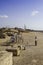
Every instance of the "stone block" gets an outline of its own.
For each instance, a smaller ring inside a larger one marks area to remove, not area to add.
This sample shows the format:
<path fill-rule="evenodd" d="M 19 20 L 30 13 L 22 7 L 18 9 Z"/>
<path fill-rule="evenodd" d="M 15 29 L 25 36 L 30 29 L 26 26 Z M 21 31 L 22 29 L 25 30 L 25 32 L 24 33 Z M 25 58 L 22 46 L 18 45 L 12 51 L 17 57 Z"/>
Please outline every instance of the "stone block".
<path fill-rule="evenodd" d="M 13 64 L 12 59 L 13 61 L 12 57 L 12 53 L 11 53 L 4 51 L 0 51 L 0 65 L 12 65 Z"/>
<path fill-rule="evenodd" d="M 19 48 L 7 48 L 6 51 L 14 53 L 13 54 L 13 56 L 19 56 L 20 55 L 20 51 Z"/>

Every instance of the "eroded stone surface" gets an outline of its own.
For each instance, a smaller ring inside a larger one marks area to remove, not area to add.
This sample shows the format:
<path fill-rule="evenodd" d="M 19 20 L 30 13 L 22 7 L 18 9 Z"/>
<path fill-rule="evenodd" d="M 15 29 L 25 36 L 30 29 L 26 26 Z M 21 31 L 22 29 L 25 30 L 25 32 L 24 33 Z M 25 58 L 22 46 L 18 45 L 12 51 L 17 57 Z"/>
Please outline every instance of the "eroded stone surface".
<path fill-rule="evenodd" d="M 0 51 L 0 65 L 12 65 L 12 53 L 9 53 L 5 51 Z"/>

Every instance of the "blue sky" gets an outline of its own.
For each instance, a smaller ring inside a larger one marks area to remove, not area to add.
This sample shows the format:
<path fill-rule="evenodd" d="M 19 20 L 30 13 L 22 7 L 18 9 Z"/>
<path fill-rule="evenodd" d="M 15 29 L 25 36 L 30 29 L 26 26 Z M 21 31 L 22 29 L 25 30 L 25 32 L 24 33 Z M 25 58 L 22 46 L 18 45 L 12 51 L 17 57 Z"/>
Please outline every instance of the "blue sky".
<path fill-rule="evenodd" d="M 38 30 L 43 30 L 43 0 L 0 0 L 0 27 L 7 27 L 5 26 L 10 27 L 22 27 L 23 28 L 25 24 L 27 29 L 28 28 Z"/>

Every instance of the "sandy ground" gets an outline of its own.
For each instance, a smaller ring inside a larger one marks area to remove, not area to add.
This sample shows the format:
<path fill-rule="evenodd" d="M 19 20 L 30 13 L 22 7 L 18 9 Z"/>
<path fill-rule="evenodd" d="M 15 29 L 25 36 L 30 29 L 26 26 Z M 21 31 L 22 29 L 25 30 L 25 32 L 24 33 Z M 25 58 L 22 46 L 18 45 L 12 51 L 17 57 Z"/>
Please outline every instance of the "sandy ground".
<path fill-rule="evenodd" d="M 13 57 L 13 65 L 43 65 L 43 33 L 37 32 L 38 33 L 34 32 L 35 33 L 31 32 L 33 33 L 26 33 L 28 34 L 24 33 L 26 34 L 23 33 L 24 41 L 23 45 L 25 42 L 26 50 L 23 50 L 20 55 L 21 56 Z M 35 38 L 34 40 L 35 36 L 37 36 L 38 41 L 37 42 L 37 46 L 35 46 Z M 27 44 L 27 42 L 28 42 L 28 43 Z"/>
<path fill-rule="evenodd" d="M 13 65 L 43 65 L 43 33 L 37 32 L 30 32 L 28 33 L 24 33 L 22 34 L 24 41 L 23 43 L 17 43 L 20 44 L 25 45 L 26 49 L 27 50 L 21 50 L 20 56 L 13 56 Z M 37 46 L 35 46 L 35 36 L 37 36 Z M 6 47 L 1 47 L 0 46 L 0 50 L 2 48 L 3 51 Z"/>

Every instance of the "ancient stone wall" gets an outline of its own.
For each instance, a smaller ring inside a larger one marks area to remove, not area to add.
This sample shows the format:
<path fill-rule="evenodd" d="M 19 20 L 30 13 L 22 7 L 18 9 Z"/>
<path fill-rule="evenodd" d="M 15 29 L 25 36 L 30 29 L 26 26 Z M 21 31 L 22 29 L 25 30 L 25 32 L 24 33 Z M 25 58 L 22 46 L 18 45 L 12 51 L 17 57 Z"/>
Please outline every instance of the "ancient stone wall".
<path fill-rule="evenodd" d="M 0 55 L 0 65 L 12 65 L 12 53 L 8 52 L 1 52 Z"/>

